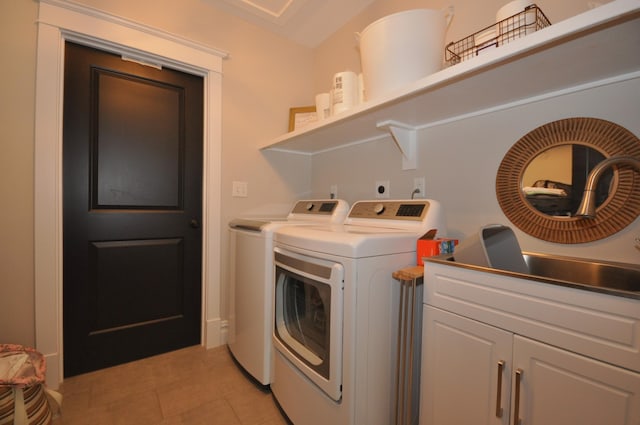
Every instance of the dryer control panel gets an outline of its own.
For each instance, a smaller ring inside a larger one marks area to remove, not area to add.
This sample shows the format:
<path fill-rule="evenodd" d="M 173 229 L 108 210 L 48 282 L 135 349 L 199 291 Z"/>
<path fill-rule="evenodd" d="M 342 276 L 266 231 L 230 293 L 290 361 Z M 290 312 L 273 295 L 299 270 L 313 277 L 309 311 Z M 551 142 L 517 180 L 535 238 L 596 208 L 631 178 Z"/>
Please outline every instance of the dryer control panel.
<path fill-rule="evenodd" d="M 397 220 L 422 221 L 426 216 L 429 210 L 430 204 L 429 200 L 420 200 L 377 201 L 361 201 L 353 204 L 348 216 L 349 218 L 360 219 L 380 219 Z"/>

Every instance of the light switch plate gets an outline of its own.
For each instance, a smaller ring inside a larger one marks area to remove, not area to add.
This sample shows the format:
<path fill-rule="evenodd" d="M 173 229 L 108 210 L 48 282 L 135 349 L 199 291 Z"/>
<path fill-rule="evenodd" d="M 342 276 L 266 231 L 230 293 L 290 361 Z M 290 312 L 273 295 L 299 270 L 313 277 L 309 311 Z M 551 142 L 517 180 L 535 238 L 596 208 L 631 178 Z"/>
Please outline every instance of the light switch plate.
<path fill-rule="evenodd" d="M 247 197 L 248 195 L 248 184 L 247 182 L 237 181 L 233 181 L 232 184 L 232 197 Z"/>

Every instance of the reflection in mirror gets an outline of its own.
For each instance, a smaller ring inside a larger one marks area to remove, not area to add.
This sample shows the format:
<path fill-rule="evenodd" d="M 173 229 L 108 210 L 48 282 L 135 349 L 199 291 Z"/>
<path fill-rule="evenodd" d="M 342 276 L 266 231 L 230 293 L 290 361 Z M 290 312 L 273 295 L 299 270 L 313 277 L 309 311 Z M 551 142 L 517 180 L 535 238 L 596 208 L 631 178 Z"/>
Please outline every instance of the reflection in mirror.
<path fill-rule="evenodd" d="M 541 213 L 553 216 L 573 216 L 577 210 L 581 200 L 587 176 L 593 167 L 607 157 L 597 150 L 579 143 L 568 143 L 552 147 L 541 152 L 529 163 L 523 173 L 521 185 L 525 198 L 530 205 Z M 596 205 L 600 206 L 606 201 L 612 189 L 613 170 L 608 170 L 599 182 L 596 191 Z"/>

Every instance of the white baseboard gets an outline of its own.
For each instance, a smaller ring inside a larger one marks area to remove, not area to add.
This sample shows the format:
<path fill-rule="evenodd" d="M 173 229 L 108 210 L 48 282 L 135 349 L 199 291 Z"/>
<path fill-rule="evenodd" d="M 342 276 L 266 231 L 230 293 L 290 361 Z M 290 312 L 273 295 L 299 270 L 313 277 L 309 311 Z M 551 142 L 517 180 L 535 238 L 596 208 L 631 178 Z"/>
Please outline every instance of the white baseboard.
<path fill-rule="evenodd" d="M 60 369 L 60 363 L 61 359 L 59 353 L 54 353 L 50 354 L 43 354 L 46 362 L 46 381 L 47 388 L 54 390 L 58 390 L 59 386 L 62 381 L 62 372 Z"/>
<path fill-rule="evenodd" d="M 205 348 L 209 349 L 217 347 L 226 344 L 227 340 L 228 328 L 228 322 L 217 318 L 215 319 L 207 320 L 205 323 L 206 328 L 205 331 L 205 339 L 204 344 Z"/>

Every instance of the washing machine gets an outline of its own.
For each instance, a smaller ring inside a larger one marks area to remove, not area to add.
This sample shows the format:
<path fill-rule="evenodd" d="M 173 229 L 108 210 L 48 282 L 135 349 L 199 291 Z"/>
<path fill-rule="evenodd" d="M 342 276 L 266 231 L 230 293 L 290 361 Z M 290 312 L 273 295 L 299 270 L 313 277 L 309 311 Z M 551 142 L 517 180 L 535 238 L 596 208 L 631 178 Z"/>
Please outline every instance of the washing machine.
<path fill-rule="evenodd" d="M 239 365 L 262 385 L 266 386 L 270 384 L 271 350 L 271 332 L 273 317 L 273 231 L 284 226 L 294 226 L 324 223 L 341 223 L 350 209 L 344 200 L 331 199 L 329 200 L 301 200 L 295 203 L 287 216 L 278 218 L 267 218 L 247 217 L 234 219 L 229 224 L 230 270 L 228 348 Z"/>
<path fill-rule="evenodd" d="M 445 235 L 445 221 L 441 206 L 436 200 L 359 201 L 353 204 L 343 224 L 279 228 L 274 233 L 274 279 L 275 301 L 273 336 L 274 355 L 271 388 L 274 397 L 284 412 L 295 425 L 387 425 L 394 422 L 394 410 L 400 295 L 400 283 L 391 277 L 394 271 L 416 264 L 416 241 L 428 231 L 436 228 L 439 236 Z M 412 390 L 417 405 L 419 383 Z M 413 358 L 419 358 L 419 343 Z M 422 297 L 418 293 L 416 303 L 420 304 Z M 412 416 L 418 421 L 417 408 Z"/>

